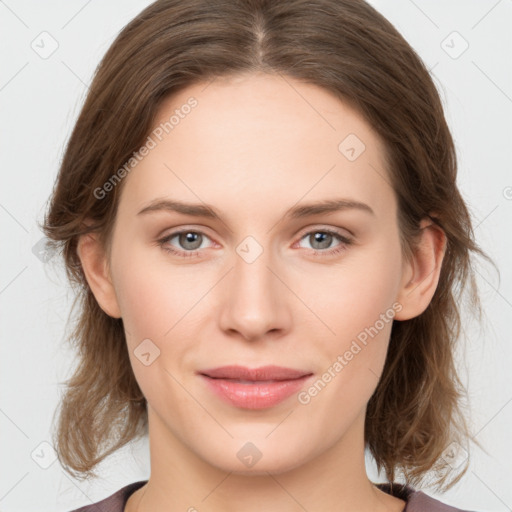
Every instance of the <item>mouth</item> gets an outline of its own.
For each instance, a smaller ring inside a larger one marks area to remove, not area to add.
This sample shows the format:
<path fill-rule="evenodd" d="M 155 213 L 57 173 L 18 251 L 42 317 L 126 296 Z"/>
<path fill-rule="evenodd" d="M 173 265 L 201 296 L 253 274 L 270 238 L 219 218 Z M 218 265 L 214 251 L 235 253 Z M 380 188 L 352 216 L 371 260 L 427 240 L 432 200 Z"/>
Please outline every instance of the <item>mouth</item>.
<path fill-rule="evenodd" d="M 274 381 L 290 380 L 302 377 L 312 373 L 312 372 L 272 365 L 265 366 L 252 369 L 247 367 L 235 365 L 230 365 L 204 370 L 198 373 L 214 378 L 237 380 L 244 380 L 249 382 Z"/>
<path fill-rule="evenodd" d="M 233 406 L 246 409 L 263 409 L 272 407 L 282 402 L 303 387 L 306 381 L 312 377 L 314 373 L 305 371 L 275 366 L 267 366 L 254 369 L 238 366 L 226 366 L 218 368 L 206 370 L 197 373 L 206 384 L 208 389 L 218 397 Z"/>

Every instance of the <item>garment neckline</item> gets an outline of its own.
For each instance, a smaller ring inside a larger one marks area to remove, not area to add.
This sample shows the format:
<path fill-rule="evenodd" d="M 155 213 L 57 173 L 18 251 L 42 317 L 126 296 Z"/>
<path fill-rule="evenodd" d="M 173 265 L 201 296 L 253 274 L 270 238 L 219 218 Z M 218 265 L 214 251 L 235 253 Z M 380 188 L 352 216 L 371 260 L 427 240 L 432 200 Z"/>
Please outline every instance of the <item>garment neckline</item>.
<path fill-rule="evenodd" d="M 374 483 L 375 486 L 384 492 L 392 496 L 403 500 L 406 504 L 402 512 L 408 512 L 408 506 L 412 495 L 418 492 L 409 486 L 398 483 Z M 142 480 L 127 485 L 119 491 L 122 497 L 122 511 L 124 512 L 124 508 L 130 496 L 136 491 L 148 482 L 148 480 Z"/>

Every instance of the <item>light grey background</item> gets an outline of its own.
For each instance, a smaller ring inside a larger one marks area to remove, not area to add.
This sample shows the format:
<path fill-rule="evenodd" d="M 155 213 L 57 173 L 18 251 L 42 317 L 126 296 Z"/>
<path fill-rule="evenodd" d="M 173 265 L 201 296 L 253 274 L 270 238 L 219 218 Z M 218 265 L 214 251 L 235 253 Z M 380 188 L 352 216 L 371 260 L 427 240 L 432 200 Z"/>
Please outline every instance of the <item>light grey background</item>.
<path fill-rule="evenodd" d="M 142 0 L 68 1 L 0 0 L 0 153 L 1 157 L 0 220 L 1 233 L 0 270 L 0 331 L 2 350 L 0 361 L 0 510 L 4 512 L 30 511 L 49 512 L 67 511 L 102 499 L 128 483 L 149 478 L 148 441 L 126 447 L 100 467 L 101 479 L 87 483 L 72 480 L 52 458 L 50 430 L 53 415 L 59 399 L 59 383 L 66 379 L 74 356 L 63 348 L 65 323 L 72 299 L 63 272 L 44 264 L 31 250 L 43 236 L 35 222 L 42 219 L 45 203 L 51 191 L 63 150 L 97 64 L 121 28 L 151 2 Z M 512 397 L 510 321 L 512 317 L 511 254 L 510 222 L 512 218 L 512 83 L 511 56 L 512 0 L 495 0 L 371 0 L 372 5 L 382 12 L 414 47 L 432 71 L 440 91 L 459 154 L 459 185 L 471 208 L 478 241 L 497 263 L 501 272 L 501 284 L 493 270 L 481 265 L 476 269 L 487 319 L 482 325 L 466 317 L 463 324 L 467 339 L 458 359 L 471 395 L 472 431 L 488 453 L 472 446 L 470 470 L 457 486 L 441 496 L 428 492 L 449 504 L 468 510 L 503 511 L 512 509 Z M 54 44 L 59 44 L 52 55 L 45 55 Z"/>

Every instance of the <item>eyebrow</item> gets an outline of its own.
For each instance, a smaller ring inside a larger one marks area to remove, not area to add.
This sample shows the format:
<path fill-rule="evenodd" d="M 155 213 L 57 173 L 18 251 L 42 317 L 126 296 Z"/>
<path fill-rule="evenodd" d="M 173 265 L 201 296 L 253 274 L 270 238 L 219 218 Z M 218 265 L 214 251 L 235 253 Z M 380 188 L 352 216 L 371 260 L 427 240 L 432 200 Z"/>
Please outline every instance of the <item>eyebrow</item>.
<path fill-rule="evenodd" d="M 375 213 L 371 207 L 365 203 L 350 199 L 331 199 L 313 203 L 296 206 L 291 208 L 285 213 L 284 218 L 297 219 L 315 215 L 353 209 L 359 210 L 375 216 Z M 159 211 L 166 211 L 175 212 L 191 216 L 198 217 L 221 220 L 220 216 L 211 205 L 203 204 L 199 204 L 187 203 L 175 200 L 167 199 L 154 199 L 136 215 L 141 215 Z"/>

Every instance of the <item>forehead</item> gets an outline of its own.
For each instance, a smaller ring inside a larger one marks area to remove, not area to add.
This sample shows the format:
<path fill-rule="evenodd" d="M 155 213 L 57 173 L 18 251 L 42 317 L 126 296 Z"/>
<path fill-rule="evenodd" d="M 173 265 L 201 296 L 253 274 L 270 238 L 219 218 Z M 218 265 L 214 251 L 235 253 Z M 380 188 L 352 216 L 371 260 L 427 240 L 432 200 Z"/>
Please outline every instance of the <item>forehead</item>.
<path fill-rule="evenodd" d="M 195 84 L 166 99 L 159 109 L 152 133 L 155 145 L 126 178 L 123 207 L 139 211 L 149 200 L 167 195 L 197 203 L 200 199 L 212 204 L 218 201 L 255 213 L 266 207 L 290 206 L 304 199 L 306 203 L 318 199 L 347 196 L 371 204 L 376 211 L 393 207 L 394 197 L 384 167 L 384 146 L 379 137 L 357 112 L 325 89 L 278 75 L 254 74 L 228 78 L 217 78 L 212 81 Z"/>

